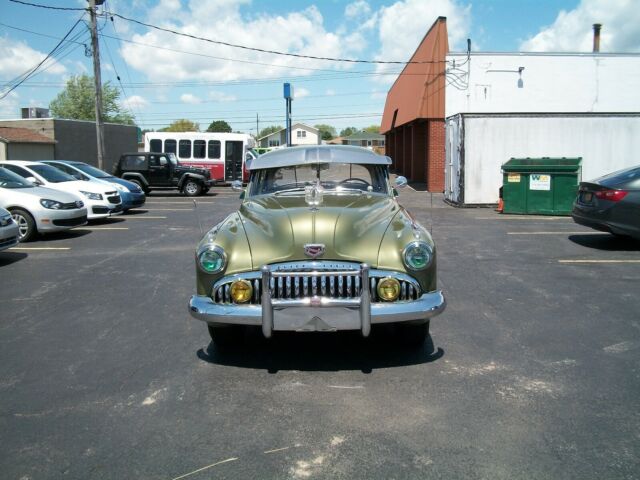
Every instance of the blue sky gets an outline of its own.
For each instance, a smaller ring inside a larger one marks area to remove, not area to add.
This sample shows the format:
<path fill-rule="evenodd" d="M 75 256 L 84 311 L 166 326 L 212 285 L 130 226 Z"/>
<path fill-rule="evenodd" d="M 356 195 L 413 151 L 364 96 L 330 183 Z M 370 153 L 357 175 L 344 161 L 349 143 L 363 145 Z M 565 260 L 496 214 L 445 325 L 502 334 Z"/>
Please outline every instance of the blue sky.
<path fill-rule="evenodd" d="M 485 51 L 590 51 L 591 23 L 604 23 L 602 51 L 640 52 L 640 15 L 632 0 L 483 1 L 435 0 L 276 1 L 262 0 L 107 0 L 104 9 L 138 20 L 203 37 L 272 50 L 329 57 L 406 61 L 439 14 L 447 17 L 451 49 L 461 51 L 470 37 L 474 49 Z M 109 80 L 122 91 L 122 106 L 131 110 L 140 127 L 158 129 L 181 117 L 196 121 L 204 130 L 211 120 L 224 119 L 236 130 L 255 133 L 258 114 L 261 127 L 284 123 L 283 81 L 292 82 L 298 95 L 293 104 L 293 119 L 311 124 L 326 123 L 339 129 L 349 126 L 363 127 L 380 123 L 385 94 L 400 68 L 360 65 L 279 56 L 235 49 L 160 32 L 116 18 L 103 17 L 100 21 L 103 81 Z M 0 0 L 0 80 L 3 84 L 39 62 L 69 30 L 83 12 L 46 10 Z M 48 106 L 69 76 L 92 72 L 92 64 L 82 43 L 89 45 L 87 28 L 81 22 L 70 37 L 76 39 L 61 58 L 44 64 L 48 68 L 0 101 L 0 119 L 19 117 L 20 106 Z M 46 5 L 84 7 L 86 1 L 33 0 Z M 19 28 L 50 36 L 41 36 L 15 29 Z"/>

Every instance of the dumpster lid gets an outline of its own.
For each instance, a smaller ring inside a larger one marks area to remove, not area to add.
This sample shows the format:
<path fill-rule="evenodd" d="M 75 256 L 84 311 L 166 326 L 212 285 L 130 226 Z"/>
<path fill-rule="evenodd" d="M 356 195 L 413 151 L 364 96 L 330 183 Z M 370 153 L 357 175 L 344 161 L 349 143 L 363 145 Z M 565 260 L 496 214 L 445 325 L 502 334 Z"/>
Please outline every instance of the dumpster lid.
<path fill-rule="evenodd" d="M 523 173 L 532 172 L 542 172 L 546 173 L 561 172 L 578 172 L 581 168 L 582 157 L 545 157 L 533 158 L 528 157 L 524 158 L 512 158 L 502 165 L 503 172 L 519 172 Z"/>

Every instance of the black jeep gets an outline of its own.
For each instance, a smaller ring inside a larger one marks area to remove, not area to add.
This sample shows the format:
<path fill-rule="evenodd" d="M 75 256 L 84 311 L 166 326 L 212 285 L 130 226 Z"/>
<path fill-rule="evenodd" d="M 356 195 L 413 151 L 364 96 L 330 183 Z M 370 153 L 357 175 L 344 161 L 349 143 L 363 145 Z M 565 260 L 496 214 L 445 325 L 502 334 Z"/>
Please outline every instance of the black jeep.
<path fill-rule="evenodd" d="M 199 168 L 181 165 L 173 155 L 162 153 L 136 152 L 122 154 L 119 160 L 114 167 L 114 175 L 138 184 L 147 195 L 151 189 L 161 189 L 170 188 L 179 190 L 188 196 L 197 196 L 206 193 L 214 183 L 208 170 Z"/>

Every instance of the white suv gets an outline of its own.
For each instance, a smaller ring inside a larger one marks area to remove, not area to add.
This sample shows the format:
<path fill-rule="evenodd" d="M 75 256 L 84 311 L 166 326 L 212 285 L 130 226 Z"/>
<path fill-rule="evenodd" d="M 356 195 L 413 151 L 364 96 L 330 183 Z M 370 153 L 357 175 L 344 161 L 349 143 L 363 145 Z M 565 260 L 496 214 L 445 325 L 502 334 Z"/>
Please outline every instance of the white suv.
<path fill-rule="evenodd" d="M 37 234 L 61 231 L 87 224 L 87 210 L 84 206 L 83 201 L 76 195 L 42 187 L 35 186 L 30 182 L 6 169 L 0 167 L 0 207 L 4 208 L 10 212 L 14 221 L 18 226 L 20 241 L 27 241 L 31 239 Z"/>
<path fill-rule="evenodd" d="M 113 186 L 100 184 L 96 182 L 78 180 L 54 167 L 39 162 L 29 161 L 9 160 L 0 162 L 0 166 L 13 172 L 39 186 L 44 186 L 48 188 L 75 194 L 81 197 L 87 207 L 87 216 L 89 220 L 104 218 L 114 214 L 122 212 L 122 204 L 120 196 Z"/>

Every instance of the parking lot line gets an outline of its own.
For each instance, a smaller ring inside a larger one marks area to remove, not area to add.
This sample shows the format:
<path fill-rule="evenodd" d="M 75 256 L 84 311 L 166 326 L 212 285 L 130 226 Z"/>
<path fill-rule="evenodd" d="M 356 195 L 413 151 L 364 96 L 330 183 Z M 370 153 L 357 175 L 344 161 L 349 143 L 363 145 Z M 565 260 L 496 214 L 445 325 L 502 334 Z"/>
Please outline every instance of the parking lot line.
<path fill-rule="evenodd" d="M 160 205 L 167 204 L 190 205 L 192 204 L 192 201 L 186 200 L 182 201 L 147 201 L 144 205 L 150 204 L 156 204 Z M 210 201 L 195 201 L 199 204 L 212 204 L 216 202 Z M 142 207 L 138 207 L 144 210 L 144 206 Z"/>
<path fill-rule="evenodd" d="M 508 235 L 600 235 L 604 234 L 601 232 L 577 231 L 542 231 L 538 232 L 507 232 Z"/>
<path fill-rule="evenodd" d="M 93 231 L 108 230 L 127 230 L 130 228 L 126 227 L 78 227 L 77 230 L 89 230 Z"/>
<path fill-rule="evenodd" d="M 194 209 L 192 208 L 152 208 L 150 209 L 146 209 L 144 210 L 151 211 L 191 211 Z"/>
<path fill-rule="evenodd" d="M 630 263 L 634 264 L 636 263 L 640 263 L 640 259 L 611 259 L 607 260 L 558 260 L 559 263 L 566 264 L 613 264 Z"/>
<path fill-rule="evenodd" d="M 9 250 L 16 250 L 37 251 L 64 251 L 72 249 L 69 247 L 13 247 L 8 249 Z"/>
<path fill-rule="evenodd" d="M 139 215 L 137 216 L 127 216 L 126 219 L 127 221 L 135 219 L 165 219 L 168 217 L 164 216 L 153 216 Z"/>
<path fill-rule="evenodd" d="M 510 215 L 506 216 L 502 215 L 495 215 L 497 216 L 475 217 L 478 220 L 560 220 L 564 219 L 568 220 L 572 220 L 572 217 L 558 216 L 542 216 L 520 215 Z"/>

